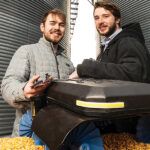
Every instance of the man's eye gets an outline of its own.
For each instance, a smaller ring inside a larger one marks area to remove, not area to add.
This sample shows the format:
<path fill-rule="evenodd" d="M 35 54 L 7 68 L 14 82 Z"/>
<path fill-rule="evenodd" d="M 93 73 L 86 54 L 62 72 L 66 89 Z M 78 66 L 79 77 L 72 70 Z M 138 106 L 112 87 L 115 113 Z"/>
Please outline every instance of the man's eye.
<path fill-rule="evenodd" d="M 110 15 L 105 15 L 104 18 L 108 18 L 109 16 Z"/>
<path fill-rule="evenodd" d="M 100 19 L 98 17 L 94 17 L 95 21 L 96 20 Z"/>
<path fill-rule="evenodd" d="M 51 24 L 52 26 L 56 24 L 54 22 L 50 22 L 50 26 Z"/>
<path fill-rule="evenodd" d="M 63 23 L 59 25 L 62 27 L 65 27 L 65 24 Z"/>

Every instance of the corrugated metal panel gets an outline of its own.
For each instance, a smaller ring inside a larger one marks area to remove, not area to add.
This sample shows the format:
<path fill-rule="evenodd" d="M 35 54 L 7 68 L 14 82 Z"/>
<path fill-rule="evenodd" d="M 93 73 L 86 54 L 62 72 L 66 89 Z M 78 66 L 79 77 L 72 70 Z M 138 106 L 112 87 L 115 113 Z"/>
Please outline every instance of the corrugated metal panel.
<path fill-rule="evenodd" d="M 35 1 L 27 0 L 16 0 L 10 1 L 0 0 L 0 84 L 5 72 L 7 67 L 13 54 L 21 45 L 32 43 L 36 43 L 39 39 L 41 35 L 39 28 L 40 21 L 43 14 L 48 10 L 55 7 L 62 9 L 64 9 L 64 1 L 60 0 L 48 0 L 33 0 Z M 15 109 L 14 109 L 6 104 L 2 98 L 0 92 L 0 136 L 11 134 L 12 126 L 13 125 Z M 62 42 L 65 43 L 65 41 Z"/>
<path fill-rule="evenodd" d="M 150 14 L 150 1 L 148 0 L 112 0 L 120 6 L 122 15 L 122 23 L 123 25 L 131 22 L 139 22 L 142 28 L 143 33 L 145 38 L 146 44 L 150 52 L 150 16 L 149 18 Z"/>

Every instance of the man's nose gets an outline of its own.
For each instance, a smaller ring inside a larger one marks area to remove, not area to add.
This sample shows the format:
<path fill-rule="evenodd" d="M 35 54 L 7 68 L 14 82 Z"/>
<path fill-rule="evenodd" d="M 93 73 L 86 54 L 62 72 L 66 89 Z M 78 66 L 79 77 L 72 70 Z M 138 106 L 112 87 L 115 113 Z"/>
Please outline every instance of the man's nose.
<path fill-rule="evenodd" d="M 99 24 L 103 23 L 104 19 L 103 18 L 99 18 L 98 21 Z"/>
<path fill-rule="evenodd" d="M 60 25 L 59 24 L 55 24 L 55 29 L 60 29 Z"/>

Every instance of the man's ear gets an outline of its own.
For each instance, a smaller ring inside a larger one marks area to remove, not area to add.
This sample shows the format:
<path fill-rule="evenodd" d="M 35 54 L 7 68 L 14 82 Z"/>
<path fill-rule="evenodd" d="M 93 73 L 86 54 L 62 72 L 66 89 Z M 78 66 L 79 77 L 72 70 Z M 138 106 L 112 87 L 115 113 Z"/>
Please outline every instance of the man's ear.
<path fill-rule="evenodd" d="M 120 19 L 116 19 L 116 23 L 119 24 L 120 24 Z"/>
<path fill-rule="evenodd" d="M 42 22 L 40 25 L 40 29 L 43 34 L 44 31 L 44 24 Z"/>

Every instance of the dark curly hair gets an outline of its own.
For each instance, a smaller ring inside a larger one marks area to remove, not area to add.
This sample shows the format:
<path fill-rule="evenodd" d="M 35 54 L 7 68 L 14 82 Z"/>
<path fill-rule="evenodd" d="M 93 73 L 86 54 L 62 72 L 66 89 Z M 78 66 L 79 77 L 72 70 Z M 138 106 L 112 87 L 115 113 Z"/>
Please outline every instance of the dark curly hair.
<path fill-rule="evenodd" d="M 113 3 L 109 0 L 105 1 L 107 0 L 100 2 L 96 2 L 94 6 L 94 13 L 96 9 L 100 7 L 101 7 L 105 9 L 110 11 L 116 19 L 121 19 L 121 13 L 119 7 L 117 5 Z M 119 24 L 120 26 L 120 23 Z"/>

